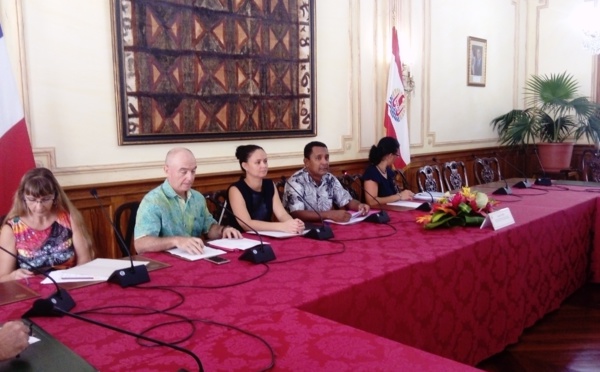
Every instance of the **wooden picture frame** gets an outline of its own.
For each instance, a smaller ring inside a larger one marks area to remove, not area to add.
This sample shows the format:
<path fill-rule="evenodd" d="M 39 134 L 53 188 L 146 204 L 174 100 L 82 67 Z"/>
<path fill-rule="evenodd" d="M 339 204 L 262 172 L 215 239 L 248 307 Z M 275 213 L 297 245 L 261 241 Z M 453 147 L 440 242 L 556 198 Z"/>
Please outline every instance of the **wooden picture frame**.
<path fill-rule="evenodd" d="M 115 82 L 117 94 L 118 136 L 119 145 L 273 138 L 308 137 L 316 135 L 315 22 L 314 0 L 287 0 L 272 2 L 243 2 L 221 1 L 199 2 L 175 0 L 154 1 L 138 0 L 112 0 Z"/>
<path fill-rule="evenodd" d="M 485 87 L 486 83 L 487 63 L 487 41 L 484 39 L 473 37 L 468 37 L 467 46 L 467 86 L 474 86 Z"/>

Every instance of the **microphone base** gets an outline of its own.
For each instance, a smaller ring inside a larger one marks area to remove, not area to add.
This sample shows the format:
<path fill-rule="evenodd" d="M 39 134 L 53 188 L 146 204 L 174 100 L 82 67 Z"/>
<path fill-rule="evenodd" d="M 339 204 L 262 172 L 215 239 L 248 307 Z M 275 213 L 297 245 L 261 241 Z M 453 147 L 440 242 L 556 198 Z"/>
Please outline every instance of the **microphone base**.
<path fill-rule="evenodd" d="M 366 222 L 368 222 L 382 224 L 388 223 L 390 221 L 390 217 L 389 216 L 386 212 L 382 210 L 377 213 L 372 214 L 363 220 Z"/>
<path fill-rule="evenodd" d="M 530 184 L 529 180 L 525 179 L 525 180 L 519 182 L 514 185 L 513 187 L 518 188 L 522 188 L 520 189 L 527 188 L 531 188 L 531 182 Z"/>
<path fill-rule="evenodd" d="M 495 195 L 510 195 L 512 194 L 512 190 L 508 187 L 502 187 L 496 190 L 491 194 Z"/>
<path fill-rule="evenodd" d="M 146 265 L 139 265 L 128 268 L 116 270 L 111 275 L 108 279 L 108 282 L 119 284 L 123 288 L 140 284 L 146 283 L 150 281 L 150 279 Z"/>
<path fill-rule="evenodd" d="M 260 244 L 253 247 L 245 250 L 239 257 L 239 261 L 240 260 L 248 261 L 256 264 L 268 262 L 273 260 L 276 258 L 273 250 L 271 246 L 267 244 Z"/>
<path fill-rule="evenodd" d="M 32 308 L 23 314 L 22 318 L 43 317 L 53 317 L 62 316 L 62 313 L 56 311 L 57 308 L 65 312 L 69 311 L 75 307 L 75 302 L 68 292 L 64 288 L 60 288 L 57 292 L 51 296 L 45 299 L 38 299 L 33 303 Z"/>
<path fill-rule="evenodd" d="M 322 226 L 313 228 L 308 231 L 304 236 L 305 237 L 317 240 L 328 240 L 334 237 L 333 232 L 330 226 L 324 225 Z"/>
<path fill-rule="evenodd" d="M 535 185 L 548 186 L 552 186 L 552 182 L 550 178 L 545 177 L 541 177 L 541 178 L 536 179 L 534 183 Z"/>
<path fill-rule="evenodd" d="M 428 202 L 424 202 L 416 208 L 415 208 L 416 210 L 428 212 L 432 210 L 432 207 L 430 203 Z"/>

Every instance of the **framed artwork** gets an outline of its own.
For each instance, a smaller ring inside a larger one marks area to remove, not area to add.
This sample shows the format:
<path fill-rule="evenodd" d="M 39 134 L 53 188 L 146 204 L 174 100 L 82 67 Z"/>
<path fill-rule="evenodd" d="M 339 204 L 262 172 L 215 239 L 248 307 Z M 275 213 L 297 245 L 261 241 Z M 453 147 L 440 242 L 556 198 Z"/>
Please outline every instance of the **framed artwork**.
<path fill-rule="evenodd" d="M 116 79 L 119 145 L 290 137 L 316 136 L 315 111 L 316 107 L 314 53 L 315 38 L 314 0 L 266 0 L 244 1 L 214 0 L 210 1 L 182 0 L 149 1 L 145 0 L 112 0 L 114 59 Z"/>
<path fill-rule="evenodd" d="M 486 79 L 487 65 L 486 61 L 487 55 L 487 41 L 484 39 L 473 37 L 468 37 L 467 48 L 467 85 L 472 86 L 478 86 L 485 87 L 486 83 Z"/>

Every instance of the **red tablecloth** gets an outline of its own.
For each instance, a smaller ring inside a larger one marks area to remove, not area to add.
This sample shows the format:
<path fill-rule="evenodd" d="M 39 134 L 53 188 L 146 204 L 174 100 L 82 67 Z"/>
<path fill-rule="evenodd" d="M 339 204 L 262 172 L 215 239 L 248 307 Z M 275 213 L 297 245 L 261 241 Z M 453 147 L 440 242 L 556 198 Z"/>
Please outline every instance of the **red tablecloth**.
<path fill-rule="evenodd" d="M 201 358 L 206 370 L 259 370 L 270 365 L 268 348 L 256 338 L 210 322 L 231 324 L 262 337 L 275 350 L 275 370 L 470 370 L 468 366 L 450 360 L 474 364 L 515 342 L 524 329 L 552 310 L 586 281 L 590 272 L 598 272 L 598 238 L 591 234 L 599 223 L 597 194 L 584 192 L 584 188 L 569 187 L 574 191 L 549 190 L 513 190 L 515 195 L 494 197 L 511 210 L 516 223 L 501 230 L 470 228 L 427 230 L 413 221 L 421 212 L 390 212 L 391 225 L 360 224 L 349 226 L 334 225 L 335 241 L 317 241 L 301 238 L 282 240 L 269 239 L 278 258 L 266 266 L 235 260 L 239 253 L 229 253 L 230 264 L 216 266 L 204 261 L 186 262 L 164 253 L 148 255 L 174 266 L 151 272 L 151 281 L 142 287 L 165 286 L 184 295 L 184 301 L 169 312 L 209 322 L 196 322 L 195 332 L 186 324 L 163 326 L 146 335 L 171 342 L 191 333 L 192 337 L 178 345 L 191 350 Z M 36 318 L 42 327 L 102 371 L 141 368 L 145 370 L 176 370 L 181 366 L 193 371 L 195 365 L 190 356 L 161 347 L 141 347 L 132 338 L 70 318 Z M 118 307 L 125 305 L 159 309 L 175 306 L 181 301 L 177 294 L 164 289 L 121 288 L 113 284 L 103 283 L 70 291 L 78 305 L 72 310 L 78 312 L 104 306 L 121 315 L 90 314 L 86 316 L 136 332 L 175 319 L 163 314 L 149 314 Z M 2 307 L 2 320 L 18 317 L 32 304 L 30 300 Z M 213 289 L 205 287 L 237 283 L 257 276 L 261 277 L 243 284 Z M 52 287 L 43 286 L 43 296 L 52 293 Z"/>

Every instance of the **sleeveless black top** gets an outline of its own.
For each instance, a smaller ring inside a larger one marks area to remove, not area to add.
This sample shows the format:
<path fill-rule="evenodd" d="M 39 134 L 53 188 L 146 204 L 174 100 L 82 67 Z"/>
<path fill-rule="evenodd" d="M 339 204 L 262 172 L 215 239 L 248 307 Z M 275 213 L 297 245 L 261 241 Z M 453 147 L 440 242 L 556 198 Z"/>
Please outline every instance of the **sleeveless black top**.
<path fill-rule="evenodd" d="M 248 212 L 250 215 L 252 220 L 260 220 L 268 222 L 272 222 L 273 206 L 273 198 L 275 190 L 273 181 L 266 179 L 262 180 L 261 192 L 257 192 L 250 188 L 243 179 L 241 179 L 229 187 L 237 187 L 244 199 Z M 231 218 L 229 220 L 232 227 L 234 227 L 241 231 L 245 231 L 249 226 L 240 226 L 244 223 L 238 223 L 237 219 Z M 228 203 L 227 208 L 231 211 L 230 203 Z"/>

